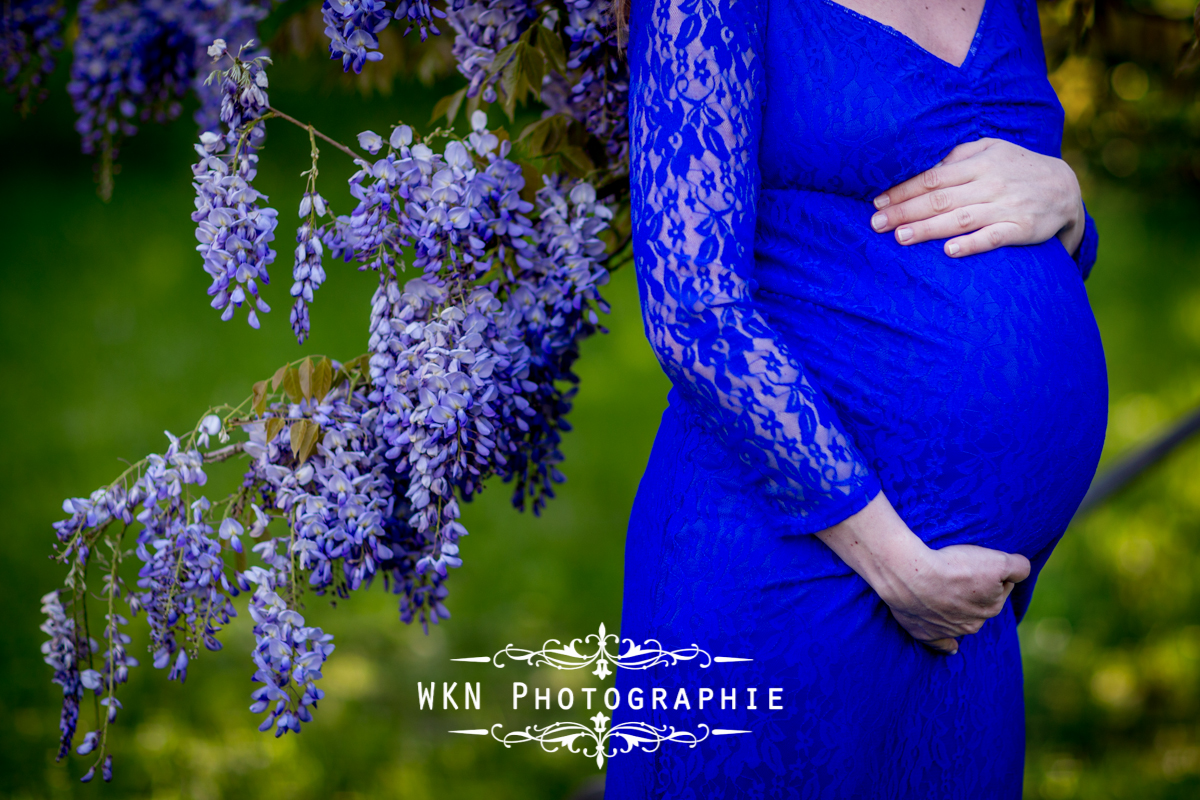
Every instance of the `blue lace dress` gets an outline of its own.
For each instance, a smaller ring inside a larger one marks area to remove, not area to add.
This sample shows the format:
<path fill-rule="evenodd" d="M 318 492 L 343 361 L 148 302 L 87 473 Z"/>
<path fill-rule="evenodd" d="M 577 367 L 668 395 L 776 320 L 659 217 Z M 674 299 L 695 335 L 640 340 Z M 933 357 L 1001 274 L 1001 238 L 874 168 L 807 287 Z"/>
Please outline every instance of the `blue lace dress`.
<path fill-rule="evenodd" d="M 653 637 L 669 650 L 696 644 L 711 655 L 753 659 L 702 666 L 703 658 L 617 673 L 622 704 L 611 713 L 613 726 L 640 722 L 701 737 L 694 747 L 679 738 L 617 754 L 607 762 L 607 798 L 1017 798 L 1021 794 L 1024 748 L 1022 670 L 1016 628 L 1030 601 L 1036 576 L 1083 497 L 1099 459 L 1108 413 L 1102 345 L 1082 282 L 1095 259 L 1096 232 L 1089 218 L 1082 247 L 1070 255 L 1057 239 L 951 260 L 937 241 L 905 247 L 870 229 L 871 197 L 937 163 L 957 144 L 994 136 L 1047 155 L 1060 155 L 1063 112 L 1047 79 L 1035 0 L 987 0 L 968 57 L 955 67 L 891 28 L 828 0 L 633 0 L 629 43 L 634 249 L 647 337 L 674 385 L 634 507 L 627 536 L 622 636 L 638 643 Z M 910 527 L 933 548 L 969 543 L 1025 554 L 1035 575 L 1017 587 L 1005 609 L 948 658 L 917 643 L 895 621 L 876 593 L 813 534 L 861 510 L 881 489 Z M 630 690 L 641 688 L 642 709 L 629 706 Z M 609 745 L 621 751 L 632 741 L 614 734 Z M 652 702 L 652 689 L 666 689 L 664 703 Z"/>

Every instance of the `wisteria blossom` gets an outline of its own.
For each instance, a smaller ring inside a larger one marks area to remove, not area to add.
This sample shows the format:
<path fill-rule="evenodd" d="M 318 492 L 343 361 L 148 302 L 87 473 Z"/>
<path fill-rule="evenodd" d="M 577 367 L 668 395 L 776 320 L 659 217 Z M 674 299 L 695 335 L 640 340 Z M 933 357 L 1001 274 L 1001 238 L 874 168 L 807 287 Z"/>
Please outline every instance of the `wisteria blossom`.
<path fill-rule="evenodd" d="M 374 274 L 364 354 L 344 362 L 324 357 L 300 358 L 255 385 L 245 402 L 208 409 L 194 427 L 90 495 L 65 501 L 54 555 L 68 572 L 63 588 L 43 596 L 43 655 L 63 693 L 59 758 L 71 750 L 94 760 L 82 780 L 114 776 L 110 742 L 122 709 L 122 689 L 141 660 L 184 683 L 205 651 L 222 649 L 222 632 L 239 617 L 233 600 L 245 594 L 254 635 L 249 704 L 265 733 L 298 733 L 317 719 L 324 667 L 335 651 L 333 634 L 309 624 L 307 605 L 316 597 L 344 598 L 378 583 L 396 597 L 399 620 L 428 628 L 449 618 L 449 575 L 466 559 L 464 508 L 495 475 L 512 484 L 513 505 L 539 513 L 563 478 L 560 446 L 578 381 L 573 371 L 581 341 L 599 331 L 610 259 L 621 246 L 615 226 L 619 197 L 600 197 L 595 186 L 625 171 L 624 78 L 606 0 L 534 3 L 517 0 L 452 0 L 446 13 L 424 0 L 325 0 L 323 11 L 332 56 L 352 71 L 380 58 L 377 34 L 393 21 L 438 34 L 434 20 L 445 17 L 455 33 L 453 51 L 467 83 L 469 131 L 419 131 L 401 121 L 384 122 L 347 145 L 271 106 L 265 53 L 252 35 L 267 3 L 206 0 L 102 3 L 84 0 L 71 83 L 86 147 L 109 158 L 142 120 L 173 118 L 189 88 L 200 94 L 200 131 L 192 167 L 198 260 L 210 278 L 211 305 L 228 321 L 244 307 L 249 325 L 260 328 L 279 215 L 255 184 L 269 121 L 306 128 L 313 157 L 297 212 L 289 323 L 302 344 L 313 330 L 310 305 L 330 274 L 349 265 Z M 500 53 L 535 40 L 551 49 L 541 99 L 596 140 L 591 152 L 607 153 L 608 161 L 586 176 L 532 172 L 504 130 L 490 128 L 486 105 L 500 98 Z M 346 205 L 318 182 L 319 141 L 353 160 Z M 209 470 L 222 461 L 237 465 L 242 483 L 225 497 L 209 493 Z M 143 619 L 150 632 L 148 653 L 130 653 L 129 627 Z M 86 693 L 95 694 L 98 713 L 81 723 Z M 137 582 L 122 579 L 125 558 L 137 563 Z M 90 569 L 102 577 L 85 592 Z"/>
<path fill-rule="evenodd" d="M 201 159 L 193 167 L 197 195 L 192 219 L 197 223 L 196 236 L 205 271 L 214 279 L 208 291 L 213 298 L 211 305 L 222 311 L 222 320 L 230 320 L 238 308 L 249 302 L 248 323 L 256 329 L 260 324 L 256 311 L 267 312 L 271 309 L 259 294 L 259 285 L 269 283 L 268 267 L 276 256 L 271 246 L 277 222 L 277 211 L 258 204 L 269 199 L 253 186 L 259 149 L 265 138 L 265 126 L 262 120 L 269 110 L 264 57 L 245 62 L 238 58 L 233 69 L 221 74 L 221 119 L 225 132 L 204 131 L 195 149 Z M 225 41 L 219 40 L 208 49 L 211 56 L 218 60 L 227 54 Z"/>
<path fill-rule="evenodd" d="M 473 97 L 480 94 L 484 101 L 490 103 L 498 99 L 495 87 L 500 78 L 500 72 L 493 69 L 496 55 L 516 40 L 538 16 L 536 4 L 527 0 L 484 0 L 478 3 L 465 0 L 451 0 L 447 21 L 456 33 L 452 51 L 459 71 L 468 81 L 466 96 Z"/>
<path fill-rule="evenodd" d="M 23 113 L 32 110 L 46 95 L 45 81 L 56 67 L 56 53 L 62 46 L 63 23 L 66 11 L 63 0 L 7 0 L 0 8 L 0 70 L 5 88 L 17 95 L 17 106 Z"/>
<path fill-rule="evenodd" d="M 241 45 L 253 36 L 254 24 L 266 15 L 271 0 L 148 0 L 144 2 L 97 0 L 84 0 L 78 8 L 79 34 L 75 40 L 69 92 L 78 116 L 76 127 L 81 136 L 83 152 L 100 155 L 101 193 L 111 193 L 111 162 L 116 159 L 122 139 L 136 134 L 140 121 L 166 122 L 179 116 L 185 94 L 195 89 L 201 100 L 196 119 L 204 130 L 217 126 L 220 93 L 204 87 L 206 48 L 216 38 L 227 38 Z"/>

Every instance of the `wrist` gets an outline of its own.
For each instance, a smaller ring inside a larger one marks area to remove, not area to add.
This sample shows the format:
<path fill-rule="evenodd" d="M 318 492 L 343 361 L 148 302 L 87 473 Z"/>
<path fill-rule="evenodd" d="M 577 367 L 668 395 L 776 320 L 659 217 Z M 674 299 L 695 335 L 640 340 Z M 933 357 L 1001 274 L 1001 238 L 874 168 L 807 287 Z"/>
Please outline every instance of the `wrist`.
<path fill-rule="evenodd" d="M 838 524 L 816 534 L 871 586 L 890 607 L 914 595 L 912 586 L 926 578 L 932 569 L 932 551 L 908 527 L 898 515 L 884 493 L 880 492 L 865 508 Z"/>

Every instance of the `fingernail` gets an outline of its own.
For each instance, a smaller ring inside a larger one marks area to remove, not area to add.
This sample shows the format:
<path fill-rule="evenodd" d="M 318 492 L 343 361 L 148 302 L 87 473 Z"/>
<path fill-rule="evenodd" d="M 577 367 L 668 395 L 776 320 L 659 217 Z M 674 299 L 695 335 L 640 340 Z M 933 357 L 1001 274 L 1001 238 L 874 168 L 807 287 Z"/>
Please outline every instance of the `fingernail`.
<path fill-rule="evenodd" d="M 957 655 L 959 651 L 957 649 L 947 654 L 951 656 Z"/>
<path fill-rule="evenodd" d="M 901 242 L 904 242 L 912 238 L 913 232 L 911 228 L 905 227 L 901 227 L 896 232 L 897 239 Z"/>
<path fill-rule="evenodd" d="M 877 231 L 882 230 L 886 224 L 887 218 L 885 214 L 880 213 L 874 215 L 871 219 L 871 226 Z"/>
<path fill-rule="evenodd" d="M 949 255 L 956 255 L 960 250 L 960 246 L 958 243 L 952 242 L 947 245 L 947 251 Z"/>
<path fill-rule="evenodd" d="M 875 198 L 873 202 L 875 207 L 878 209 L 882 209 L 886 207 L 890 204 L 890 198 L 886 193 Z"/>

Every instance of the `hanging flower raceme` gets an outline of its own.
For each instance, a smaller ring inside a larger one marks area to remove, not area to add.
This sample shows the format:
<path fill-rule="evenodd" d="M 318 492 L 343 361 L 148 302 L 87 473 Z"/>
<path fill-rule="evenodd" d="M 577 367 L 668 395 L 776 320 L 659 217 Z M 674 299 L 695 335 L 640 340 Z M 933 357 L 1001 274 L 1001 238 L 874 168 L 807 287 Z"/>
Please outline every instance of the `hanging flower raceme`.
<path fill-rule="evenodd" d="M 121 138 L 136 134 L 138 121 L 151 120 L 162 122 L 177 117 L 181 108 L 181 100 L 189 87 L 194 70 L 195 42 L 173 4 L 159 0 L 142 3 L 126 2 L 110 3 L 99 0 L 84 0 L 79 7 L 80 32 L 74 43 L 74 56 L 68 88 L 78 117 L 76 127 L 82 138 L 84 153 L 100 153 L 106 165 L 116 158 Z"/>
<path fill-rule="evenodd" d="M 536 514 L 554 494 L 553 484 L 564 480 L 556 465 L 561 462 L 561 433 L 571 429 L 566 419 L 578 379 L 572 370 L 582 340 L 601 330 L 597 311 L 607 313 L 609 308 L 598 291 L 609 279 L 605 266 L 606 246 L 598 235 L 607 228 L 614 212 L 598 200 L 591 184 L 547 176 L 536 196 L 537 222 L 534 227 L 536 252 L 517 258 L 518 267 L 508 291 L 505 305 L 510 327 L 520 335 L 530 358 L 520 377 L 523 397 L 533 413 L 519 419 L 508 465 L 499 471 L 506 481 L 515 480 L 513 505 L 524 510 L 527 498 Z M 573 385 L 564 391 L 562 384 Z"/>
<path fill-rule="evenodd" d="M 0 70 L 5 88 L 17 95 L 17 108 L 26 114 L 46 97 L 45 81 L 56 67 L 55 55 L 63 46 L 62 36 L 65 8 L 62 0 L 9 0 L 0 7 Z"/>
<path fill-rule="evenodd" d="M 611 0 L 566 0 L 567 22 L 564 28 L 569 44 L 566 55 L 566 74 L 552 73 L 546 75 L 540 96 L 551 113 L 560 113 L 581 123 L 587 132 L 603 145 L 608 157 L 609 173 L 620 175 L 627 169 L 628 155 L 628 66 L 620 50 L 613 21 Z"/>
<path fill-rule="evenodd" d="M 421 140 L 407 124 L 359 134 L 357 151 L 269 106 L 266 64 L 246 34 L 267 1 L 154 0 L 146 5 L 85 3 L 76 66 L 97 63 L 95 80 L 75 86 L 90 112 L 93 141 L 107 147 L 147 112 L 173 115 L 186 71 L 168 22 L 184 37 L 237 29 L 243 46 L 234 54 L 221 36 L 200 49 L 223 68 L 209 76 L 202 113 L 219 120 L 200 134 L 194 171 L 196 233 L 214 307 L 228 320 L 245 304 L 249 323 L 258 328 L 278 214 L 253 185 L 267 118 L 281 118 L 307 128 L 313 158 L 300 204 L 293 264 L 291 327 L 302 343 L 311 333 L 310 303 L 326 278 L 324 255 L 379 273 L 368 324 L 368 353 L 347 363 L 305 359 L 256 384 L 247 402 L 210 410 L 191 433 L 138 463 L 111 485 L 65 503 L 56 557 L 69 572 L 63 589 L 43 597 L 45 656 L 63 693 L 60 757 L 72 748 L 96 758 L 83 780 L 113 776 L 108 734 L 122 706 L 117 694 L 139 661 L 129 651 L 128 622 L 145 613 L 153 666 L 182 682 L 202 651 L 221 649 L 220 632 L 237 617 L 232 598 L 247 591 L 255 641 L 251 712 L 263 715 L 260 729 L 281 736 L 313 720 L 334 636 L 305 622 L 304 595 L 345 597 L 380 580 L 398 599 L 400 620 L 428 627 L 448 618 L 448 570 L 462 565 L 463 508 L 493 475 L 514 483 L 513 505 L 539 512 L 562 478 L 560 445 L 578 380 L 573 371 L 581 340 L 599 331 L 609 250 L 603 238 L 615 214 L 587 180 L 546 174 L 535 189 L 503 131 L 489 131 L 485 111 L 474 110 L 465 138 L 437 129 Z M 551 48 L 542 98 L 593 136 L 590 153 L 606 147 L 610 159 L 590 176 L 607 180 L 624 170 L 624 71 L 616 61 L 607 3 L 580 0 L 558 8 L 516 0 L 452 1 L 450 21 L 471 104 L 497 100 L 498 53 Z M 394 18 L 431 30 L 441 13 L 424 0 L 391 4 L 378 0 L 327 0 L 323 7 L 333 55 L 354 71 L 379 58 L 376 34 Z M 336 217 L 317 187 L 319 138 L 352 157 L 358 169 L 348 182 L 354 209 Z M 223 499 L 204 496 L 208 463 L 243 457 L 241 486 Z M 166 41 L 153 63 L 177 66 L 138 89 L 145 66 L 109 64 L 151 41 Z M 76 741 L 82 697 L 89 689 L 98 697 L 96 725 Z M 87 604 L 104 606 L 102 644 L 89 638 Z M 119 565 L 130 555 L 140 562 L 136 586 L 125 587 Z M 99 596 L 84 590 L 88 569 L 104 570 Z"/>
<path fill-rule="evenodd" d="M 429 32 L 436 35 L 440 33 L 433 19 L 446 17 L 445 12 L 432 6 L 429 0 L 400 0 L 393 9 L 383 0 L 324 0 L 322 11 L 326 34 L 330 41 L 330 58 L 341 60 L 344 71 L 359 73 L 367 62 L 381 60 L 383 55 L 379 50 L 377 35 L 394 19 L 408 21 L 404 36 L 414 27 L 419 27 L 421 42 L 425 41 Z"/>
<path fill-rule="evenodd" d="M 276 738 L 289 731 L 300 733 L 300 723 L 313 721 L 311 711 L 325 694 L 314 683 L 322 677 L 320 669 L 333 649 L 332 636 L 317 628 L 305 626 L 304 618 L 284 601 L 276 590 L 285 591 L 289 573 L 289 557 L 275 553 L 276 541 L 270 540 L 254 548 L 273 569 L 252 568 L 242 577 L 246 583 L 257 584 L 250 602 L 250 614 L 254 622 L 255 648 L 252 657 L 257 668 L 252 680 L 263 685 L 252 693 L 251 713 L 268 712 L 259 731 L 274 730 Z"/>
<path fill-rule="evenodd" d="M 294 253 L 293 284 L 290 294 L 296 298 L 290 315 L 292 329 L 301 345 L 307 338 L 311 328 L 308 306 L 313 300 L 314 293 L 323 283 L 326 277 L 322 264 L 324 249 L 322 238 L 328 229 L 317 225 L 317 219 L 326 215 L 327 211 L 325 200 L 314 191 L 305 194 L 300 204 L 299 215 L 304 220 L 297 231 L 297 245 Z"/>
<path fill-rule="evenodd" d="M 39 629 L 50 637 L 41 647 L 45 662 L 54 669 L 53 682 L 62 688 L 63 698 L 60 720 L 60 747 L 57 757 L 60 761 L 69 752 L 78 722 L 80 703 L 84 690 L 79 667 L 81 662 L 85 663 L 92 648 L 88 640 L 81 638 L 82 632 L 76 625 L 75 619 L 69 617 L 61 601 L 59 590 L 54 590 L 41 598 L 41 611 L 47 617 Z"/>
<path fill-rule="evenodd" d="M 491 474 L 518 478 L 517 498 L 533 495 L 535 508 L 541 508 L 551 480 L 561 478 L 552 464 L 569 402 L 553 382 L 573 378 L 568 370 L 579 339 L 595 331 L 597 290 L 607 274 L 599 261 L 605 246 L 595 237 L 611 214 L 587 184 L 580 184 L 568 200 L 555 182 L 538 194 L 544 216 L 535 223 L 527 216 L 535 206 L 520 197 L 525 183 L 520 167 L 507 159 L 510 146 L 486 129 L 486 115 L 476 111 L 467 141 L 449 141 L 440 155 L 423 143 L 409 147 L 411 132 L 398 128 L 388 155 L 354 177 L 367 200 L 343 226 L 363 242 L 369 232 L 354 219 L 370 220 L 370 209 L 392 211 L 386 223 L 399 244 L 412 245 L 414 266 L 424 274 L 401 287 L 387 272 L 373 302 L 371 329 L 372 401 L 382 404 L 376 432 L 388 444 L 411 507 L 408 523 L 429 541 L 415 571 L 445 577 L 449 567 L 459 566 L 460 500 L 469 500 Z M 380 215 L 371 230 L 384 225 Z"/>
<path fill-rule="evenodd" d="M 205 87 L 206 48 L 216 38 L 242 42 L 253 38 L 255 24 L 267 15 L 272 0 L 149 0 L 145 2 L 97 0 L 83 0 L 78 9 L 79 34 L 74 43 L 74 57 L 68 89 L 78 115 L 76 126 L 82 138 L 83 152 L 100 154 L 101 193 L 106 196 L 111 192 L 111 169 L 123 138 L 136 134 L 140 121 L 164 122 L 178 117 L 187 92 L 194 89 L 201 101 L 195 117 L 203 130 L 215 129 L 219 125 L 220 87 Z"/>
<path fill-rule="evenodd" d="M 105 750 L 108 729 L 121 706 L 115 692 L 139 661 L 126 651 L 131 639 L 122 629 L 130 620 L 118 608 L 119 602 L 131 616 L 146 611 L 156 668 L 170 668 L 170 677 L 182 680 L 200 641 L 212 650 L 219 647 L 214 634 L 236 614 L 229 598 L 238 591 L 229 582 L 217 543 L 210 538 L 211 529 L 203 519 L 210 505 L 203 496 L 188 504 L 189 487 L 202 487 L 207 480 L 200 452 L 168 434 L 170 445 L 164 455 L 152 455 L 130 469 L 124 477 L 86 498 L 74 498 L 63 503 L 68 517 L 54 525 L 60 544 L 57 559 L 71 565 L 66 587 L 79 588 L 88 562 L 98 558 L 105 571 L 101 593 L 106 602 L 103 648 L 78 628 L 85 598 L 77 592 L 72 599 L 73 616 L 68 617 L 57 591 L 43 598 L 43 611 L 48 617 L 43 629 L 52 638 L 42 646 L 48 662 L 56 668 L 55 681 L 64 687 L 64 700 L 61 718 L 62 756 L 69 748 L 78 718 L 79 702 L 85 689 L 94 691 L 104 712 L 96 729 L 85 736 L 77 751 L 81 756 L 98 749 L 97 763 L 85 777 L 89 780 L 99 766 L 106 780 L 111 776 L 111 761 Z M 134 551 L 142 564 L 136 592 L 127 591 L 118 571 L 124 552 L 120 543 L 126 530 L 140 524 Z M 91 654 L 103 652 L 102 669 L 82 668 Z M 95 547 L 106 543 L 108 554 Z"/>
<path fill-rule="evenodd" d="M 474 97 L 480 94 L 484 102 L 491 103 L 497 100 L 496 84 L 500 79 L 500 71 L 493 68 L 496 55 L 515 41 L 537 17 L 537 4 L 528 0 L 485 0 L 481 2 L 470 2 L 466 0 L 451 0 L 447 21 L 456 34 L 453 46 L 453 54 L 459 71 L 468 81 L 466 97 Z"/>
<path fill-rule="evenodd" d="M 228 321 L 243 304 L 249 303 L 248 322 L 254 328 L 260 327 L 256 311 L 268 312 L 270 308 L 259 294 L 259 284 L 269 284 L 268 265 L 274 261 L 275 252 L 270 246 L 277 222 L 277 211 L 258 204 L 268 199 L 253 186 L 258 158 L 256 151 L 265 138 L 264 117 L 268 114 L 267 77 L 263 65 L 270 62 L 264 57 L 245 61 L 228 53 L 226 43 L 219 39 L 207 51 L 216 61 L 228 55 L 235 62 L 229 70 L 213 73 L 222 89 L 221 118 L 225 133 L 203 132 L 195 148 L 201 159 L 193 167 L 196 211 L 192 215 L 205 270 L 213 280 L 208 292 L 213 298 L 211 305 L 222 311 L 221 319 Z"/>

